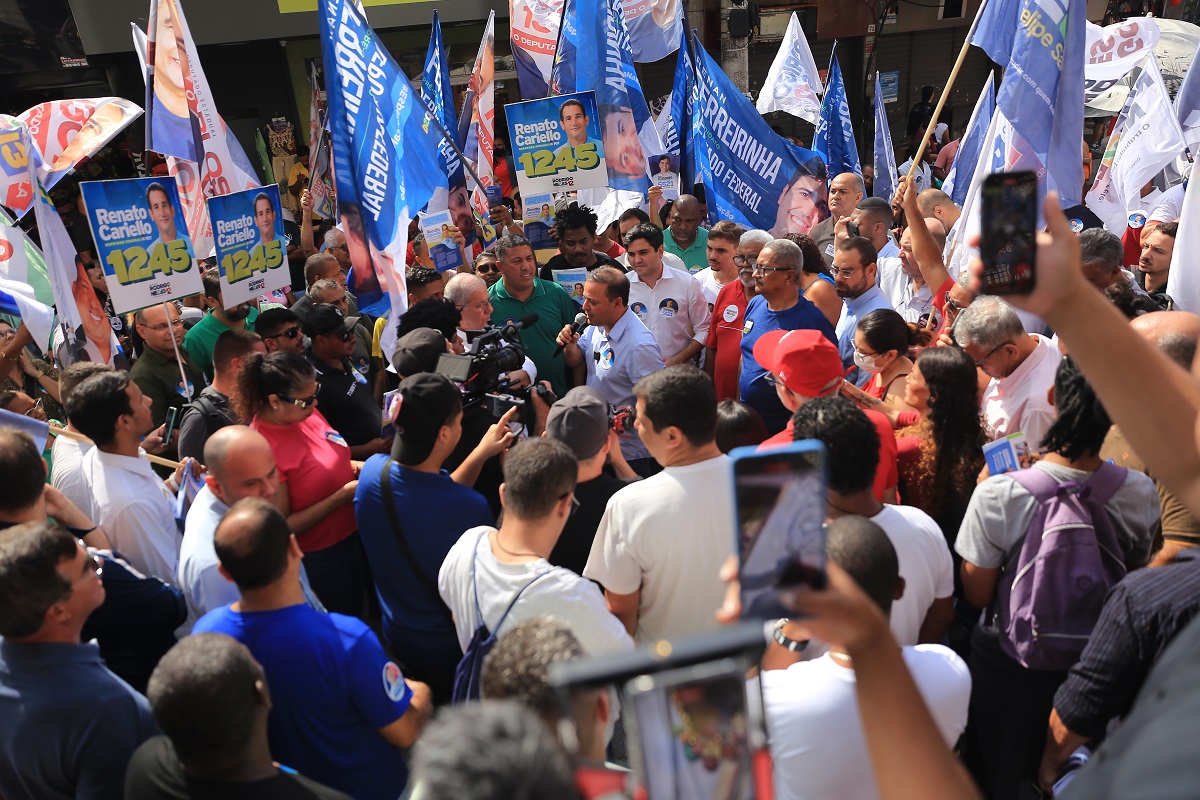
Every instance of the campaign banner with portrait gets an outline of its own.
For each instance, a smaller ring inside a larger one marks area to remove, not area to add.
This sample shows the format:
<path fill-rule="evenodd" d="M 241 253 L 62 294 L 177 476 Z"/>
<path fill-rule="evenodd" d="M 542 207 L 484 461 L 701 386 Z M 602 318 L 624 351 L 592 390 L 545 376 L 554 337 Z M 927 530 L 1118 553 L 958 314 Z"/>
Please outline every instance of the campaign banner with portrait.
<path fill-rule="evenodd" d="M 584 286 L 587 276 L 588 270 L 584 268 L 573 269 L 553 270 L 553 276 L 554 282 L 561 286 L 575 301 L 582 303 Z"/>
<path fill-rule="evenodd" d="M 223 299 L 226 308 L 230 308 L 290 285 L 290 272 L 287 265 L 286 250 L 288 239 L 284 231 L 279 186 L 272 185 L 207 199 L 208 214 L 211 221 Z"/>
<path fill-rule="evenodd" d="M 452 213 L 448 210 L 420 215 L 420 223 L 429 257 L 433 261 L 435 269 L 440 273 L 463 266 L 462 252 L 452 238 L 451 229 L 453 225 Z"/>
<path fill-rule="evenodd" d="M 517 168 L 517 179 L 522 196 L 603 187 L 609 185 L 595 92 L 588 91 L 505 105 L 512 150 Z"/>
<path fill-rule="evenodd" d="M 173 299 L 202 292 L 203 288 L 175 182 L 154 177 L 122 180 L 85 182 L 80 184 L 91 230 L 99 259 L 103 266 L 114 311 L 121 314 Z"/>
<path fill-rule="evenodd" d="M 555 208 L 552 194 L 522 196 L 523 216 L 522 222 L 524 233 L 534 250 L 535 257 L 539 263 L 544 263 L 558 253 L 558 242 L 551 234 L 555 219 Z"/>
<path fill-rule="evenodd" d="M 667 153 L 651 157 L 648 161 L 648 165 L 650 172 L 651 184 L 662 189 L 663 202 L 677 199 L 681 192 L 679 168 L 680 156 Z"/>

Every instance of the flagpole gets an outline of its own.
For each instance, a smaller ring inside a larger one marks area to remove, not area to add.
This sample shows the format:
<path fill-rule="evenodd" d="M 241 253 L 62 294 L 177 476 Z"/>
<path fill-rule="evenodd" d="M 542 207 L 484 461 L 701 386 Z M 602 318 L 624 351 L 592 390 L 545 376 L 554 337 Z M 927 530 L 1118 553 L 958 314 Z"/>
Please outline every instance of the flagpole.
<path fill-rule="evenodd" d="M 195 387 L 190 386 L 182 360 L 179 349 L 178 343 L 172 326 L 171 335 L 175 357 L 180 373 L 182 381 L 181 386 L 182 392 L 190 403 L 193 399 L 193 395 L 195 392 Z M 167 302 L 165 300 L 162 305 L 164 312 L 164 317 L 168 325 L 172 325 Z"/>
<path fill-rule="evenodd" d="M 65 438 L 82 443 L 91 444 L 95 445 L 93 441 L 81 433 L 68 430 L 51 422 L 49 425 L 49 433 L 52 435 Z M 144 457 L 149 461 L 154 464 L 175 469 L 180 468 L 181 462 L 175 461 L 147 453 L 143 453 Z"/>
<path fill-rule="evenodd" d="M 988 0 L 981 0 L 977 13 L 966 35 L 963 45 L 950 73 L 946 85 L 943 89 L 930 120 L 931 125 L 936 124 L 971 45 L 971 41 L 976 30 Z M 914 157 L 907 177 L 910 182 L 918 167 L 922 162 L 929 143 L 929 126 L 927 126 L 925 133 Z"/>

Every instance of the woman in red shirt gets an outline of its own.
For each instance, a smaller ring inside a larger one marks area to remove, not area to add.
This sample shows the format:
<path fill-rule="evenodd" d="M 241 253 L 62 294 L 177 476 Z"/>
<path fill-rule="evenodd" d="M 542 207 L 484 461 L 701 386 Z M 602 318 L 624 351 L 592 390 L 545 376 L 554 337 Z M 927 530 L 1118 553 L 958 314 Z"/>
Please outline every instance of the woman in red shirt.
<path fill-rule="evenodd" d="M 275 501 L 305 554 L 305 566 L 311 587 L 329 611 L 360 616 L 366 583 L 364 558 L 353 507 L 357 470 L 351 459 L 348 445 L 316 408 L 318 385 L 314 368 L 303 356 L 289 352 L 277 352 L 269 355 L 253 354 L 243 362 L 239 377 L 237 405 L 241 419 L 251 419 L 250 427 L 268 439 L 273 451 L 280 482 Z"/>
<path fill-rule="evenodd" d="M 899 411 L 914 411 L 904 400 L 906 381 L 913 368 L 913 363 L 908 356 L 910 347 L 923 347 L 929 344 L 930 333 L 919 326 L 907 323 L 899 313 L 890 309 L 876 309 L 859 320 L 855 334 L 854 362 L 858 368 L 873 375 L 864 388 L 867 393 L 890 404 Z"/>

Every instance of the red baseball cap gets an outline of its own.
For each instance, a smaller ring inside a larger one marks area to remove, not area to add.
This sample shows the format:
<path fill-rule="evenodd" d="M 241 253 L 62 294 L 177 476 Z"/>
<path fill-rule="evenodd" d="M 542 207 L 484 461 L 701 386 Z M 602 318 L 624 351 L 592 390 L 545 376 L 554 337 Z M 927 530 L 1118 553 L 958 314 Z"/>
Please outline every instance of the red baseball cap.
<path fill-rule="evenodd" d="M 837 347 L 818 331 L 809 329 L 790 330 L 776 330 L 765 333 L 754 343 L 753 356 L 762 368 L 779 376 L 786 387 L 796 394 L 806 397 L 821 397 L 829 394 L 837 389 L 845 371 Z"/>

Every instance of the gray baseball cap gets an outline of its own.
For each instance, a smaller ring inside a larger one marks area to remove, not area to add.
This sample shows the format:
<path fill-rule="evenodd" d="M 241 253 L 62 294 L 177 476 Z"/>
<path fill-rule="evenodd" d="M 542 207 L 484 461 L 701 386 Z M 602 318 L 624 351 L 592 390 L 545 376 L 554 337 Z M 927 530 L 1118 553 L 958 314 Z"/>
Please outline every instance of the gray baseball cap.
<path fill-rule="evenodd" d="M 611 427 L 611 421 L 609 405 L 601 394 L 592 387 L 582 386 L 573 389 L 551 406 L 546 422 L 546 437 L 561 441 L 571 449 L 579 460 L 591 458 L 600 451 Z"/>

